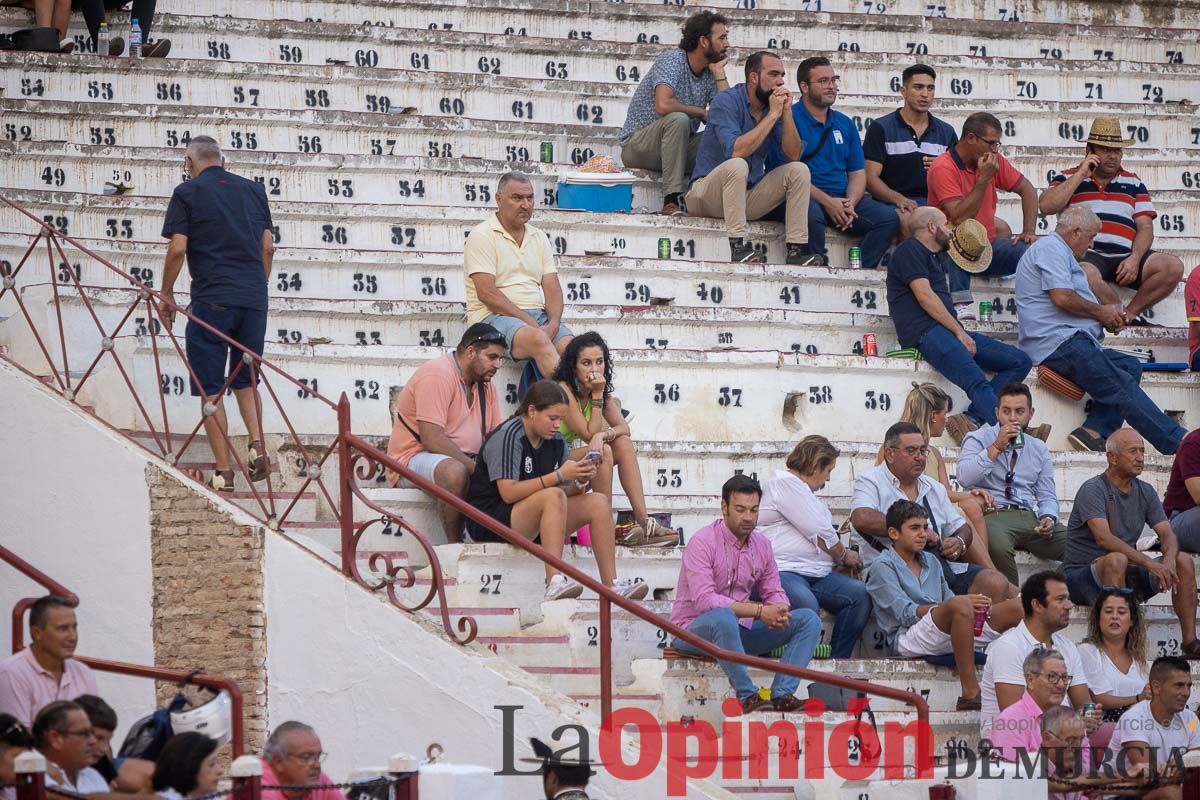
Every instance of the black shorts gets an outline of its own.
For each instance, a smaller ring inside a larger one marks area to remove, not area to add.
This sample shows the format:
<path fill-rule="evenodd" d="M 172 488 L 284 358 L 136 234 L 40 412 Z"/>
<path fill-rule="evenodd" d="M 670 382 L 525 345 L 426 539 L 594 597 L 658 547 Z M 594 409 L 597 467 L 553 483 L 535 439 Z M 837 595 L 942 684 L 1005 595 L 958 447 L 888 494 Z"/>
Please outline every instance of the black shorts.
<path fill-rule="evenodd" d="M 210 397 L 220 393 L 228 375 L 236 373 L 230 385 L 234 390 L 251 387 L 251 365 L 243 363 L 242 352 L 194 321 L 188 320 L 185 333 L 187 358 L 206 395 Z M 259 356 L 263 353 L 268 313 L 264 310 L 194 301 L 188 309 L 192 315 Z M 191 390 L 192 396 L 200 396 L 200 388 L 192 381 Z M 259 367 L 255 365 L 255 379 Z"/>
<path fill-rule="evenodd" d="M 478 543 L 506 543 L 506 541 L 486 528 L 468 519 L 466 523 L 466 529 L 472 541 Z M 476 507 L 479 511 L 490 516 L 506 526 L 511 527 L 511 516 L 512 506 L 501 504 L 494 507 L 484 508 Z"/>
<path fill-rule="evenodd" d="M 1129 255 L 1111 255 L 1089 250 L 1082 260 L 1094 265 L 1106 282 L 1115 283 L 1117 270 L 1121 262 L 1126 259 Z M 1138 266 L 1138 272 L 1134 281 L 1127 285 L 1131 288 L 1136 289 L 1140 287 L 1146 261 L 1154 254 L 1154 250 L 1148 250 L 1143 256 Z"/>

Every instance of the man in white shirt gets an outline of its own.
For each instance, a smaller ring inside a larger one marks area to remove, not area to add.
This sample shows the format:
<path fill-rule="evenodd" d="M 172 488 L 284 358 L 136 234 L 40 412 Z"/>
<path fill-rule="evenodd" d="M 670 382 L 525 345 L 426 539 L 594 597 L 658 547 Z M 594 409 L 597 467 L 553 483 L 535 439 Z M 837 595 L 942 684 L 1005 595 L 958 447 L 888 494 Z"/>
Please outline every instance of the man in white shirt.
<path fill-rule="evenodd" d="M 73 701 L 54 701 L 40 710 L 32 726 L 32 733 L 37 749 L 47 759 L 46 787 L 51 788 L 60 787 L 65 790 L 80 794 L 109 793 L 110 787 L 98 771 L 91 767 L 99 753 L 96 732 L 84 709 Z"/>
<path fill-rule="evenodd" d="M 1151 699 L 1141 701 L 1127 709 L 1118 722 L 1109 744 L 1108 757 L 1118 774 L 1137 774 L 1149 766 L 1151 780 L 1176 777 L 1182 769 L 1184 752 L 1200 747 L 1200 722 L 1196 714 L 1186 708 L 1192 689 L 1189 662 L 1176 656 L 1166 656 L 1154 660 L 1150 672 Z M 1174 785 L 1159 788 L 1143 796 L 1159 800 L 1182 797 L 1181 786 Z"/>
<path fill-rule="evenodd" d="M 955 595 L 985 594 L 996 604 L 1016 595 L 1012 586 L 1001 572 L 967 562 L 974 536 L 971 526 L 964 520 L 951 503 L 944 487 L 939 481 L 924 474 L 928 453 L 928 446 L 919 428 L 911 423 L 899 422 L 891 426 L 885 434 L 883 463 L 863 473 L 855 482 L 850 520 L 854 530 L 852 541 L 858 542 L 864 568 L 868 570 L 878 553 L 891 546 L 887 535 L 886 512 L 897 500 L 908 500 L 922 505 L 929 516 L 929 548 L 937 555 L 948 584 Z"/>
<path fill-rule="evenodd" d="M 1063 633 L 1069 624 L 1072 605 L 1065 580 L 1060 572 L 1046 570 L 1030 576 L 1020 589 L 1025 619 L 989 645 L 981 682 L 982 704 L 980 723 L 981 736 L 988 737 L 994 719 L 1002 710 L 1019 701 L 1026 691 L 1026 680 L 1023 664 L 1030 652 L 1039 647 L 1054 649 L 1062 655 L 1069 676 L 1063 703 L 1080 709 L 1091 700 L 1078 651 L 1074 643 Z M 1092 715 L 1084 719 L 1089 734 L 1097 727 L 1100 715 Z"/>

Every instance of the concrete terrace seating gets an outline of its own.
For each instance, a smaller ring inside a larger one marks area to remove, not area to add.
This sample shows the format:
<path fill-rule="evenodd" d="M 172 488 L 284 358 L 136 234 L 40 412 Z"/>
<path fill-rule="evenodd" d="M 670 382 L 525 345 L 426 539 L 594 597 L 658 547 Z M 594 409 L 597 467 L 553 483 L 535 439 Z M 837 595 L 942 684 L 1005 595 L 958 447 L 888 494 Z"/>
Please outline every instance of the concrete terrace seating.
<path fill-rule="evenodd" d="M 714 518 L 720 485 L 734 470 L 766 477 L 780 466 L 795 439 L 817 431 L 836 441 L 844 454 L 824 495 L 839 522 L 848 514 L 854 476 L 873 465 L 878 441 L 898 415 L 911 381 L 932 380 L 947 388 L 960 410 L 965 397 L 921 362 L 861 357 L 861 336 L 876 333 L 881 354 L 895 345 L 881 273 L 846 270 L 848 239 L 830 236 L 832 269 L 784 268 L 778 223 L 752 223 L 749 236 L 767 249 L 769 266 L 732 265 L 719 221 L 649 215 L 587 215 L 556 210 L 556 181 L 594 154 L 620 157 L 616 137 L 635 86 L 693 9 L 677 4 L 474 0 L 211 0 L 200 15 L 161 13 L 154 34 L 174 40 L 170 60 L 137 62 L 81 56 L 0 53 L 0 191 L 152 286 L 160 286 L 163 246 L 159 233 L 167 198 L 181 177 L 181 148 L 195 135 L 217 136 L 233 170 L 266 186 L 277 227 L 267 357 L 327 397 L 349 396 L 356 431 L 381 444 L 388 433 L 390 400 L 418 365 L 454 343 L 463 327 L 462 240 L 492 206 L 496 177 L 511 168 L 530 173 L 538 196 L 534 223 L 548 233 L 558 254 L 570 327 L 601 332 L 614 348 L 618 394 L 632 411 L 649 505 L 689 533 Z M 814 51 L 833 56 L 845 90 L 837 105 L 861 130 L 896 107 L 895 82 L 904 67 L 920 59 L 939 70 L 937 114 L 957 127 L 970 112 L 986 108 L 1004 121 L 1004 153 L 1041 189 L 1057 170 L 1077 164 L 1092 117 L 1117 113 L 1135 145 L 1125 159 L 1154 195 L 1156 248 L 1200 262 L 1200 124 L 1194 119 L 1200 43 L 1192 4 L 994 0 L 715 0 L 730 17 L 736 69 L 753 48 L 779 49 L 789 71 Z M 451 615 L 472 614 L 481 627 L 476 648 L 509 659 L 578 703 L 599 708 L 598 601 L 541 602 L 542 567 L 506 544 L 441 547 Z M 643 707 L 665 720 L 715 720 L 728 686 L 714 663 L 662 659 L 666 635 L 618 611 L 613 632 L 618 704 Z M 133 297 L 123 282 L 82 259 L 22 273 L 23 297 L 42 331 L 52 328 L 54 288 L 64 297 L 64 336 L 95 348 L 98 335 L 69 277 L 75 272 L 104 325 L 115 325 Z M 950 669 L 886 656 L 878 629 L 870 626 L 855 662 L 813 662 L 824 669 L 923 692 L 932 706 L 939 752 L 973 743 L 973 718 L 953 711 L 958 685 Z M 153 368 L 153 321 L 135 313 L 115 341 L 138 386 L 160 395 L 175 420 L 195 418 L 182 363 L 166 353 L 163 384 Z M 1082 408 L 1046 391 L 1031 374 L 1039 422 L 1048 422 L 1063 513 L 1081 481 L 1102 470 L 1103 457 L 1070 451 L 1064 436 L 1082 420 Z M 1110 343 L 1153 351 L 1157 361 L 1186 360 L 1182 288 L 1153 311 L 1162 328 L 1128 330 Z M 306 491 L 283 528 L 319 555 L 334 560 L 340 531 L 319 491 Z M 651 584 L 650 609 L 669 615 L 680 552 L 621 552 L 618 570 Z M 141 442 L 151 439 L 111 369 L 100 369 L 79 401 Z M 1195 375 L 1147 374 L 1146 391 L 1190 429 L 1198 426 Z M 333 416 L 294 389 L 284 399 L 306 447 L 323 454 L 335 432 Z M 439 541 L 436 511 L 421 494 L 371 481 L 365 490 Z M 1012 282 L 976 281 L 976 300 L 992 300 L 996 320 L 970 327 L 1016 342 Z M 297 487 L 306 469 L 277 418 L 266 421 L 275 486 Z M 45 368 L 12 301 L 0 301 L 0 342 L 18 363 Z M 1164 595 L 1147 605 L 1152 653 L 1175 652 L 1179 633 Z M 0 265 L 17 263 L 28 246 L 29 221 L 0 208 Z M 358 555 L 362 569 L 373 552 L 416 557 L 408 540 L 381 524 L 369 530 Z M 798 784 L 775 776 L 726 783 L 735 792 L 795 798 Z M 657 175 L 636 171 L 634 208 L 656 209 L 661 198 Z M 179 465 L 197 475 L 213 467 L 202 437 Z M 509 365 L 496 377 L 506 412 L 516 403 L 517 370 Z M 1164 489 L 1171 459 L 1151 453 L 1145 478 Z M 899 707 L 875 701 L 879 722 L 911 718 Z M 998 213 L 1019 230 L 1019 204 L 1005 196 Z M 258 502 L 240 479 L 231 500 L 254 510 Z M 590 550 L 571 547 L 567 557 L 594 575 Z M 0 24 L 23 28 L 27 13 L 3 8 Z M 1070 634 L 1082 639 L 1086 614 L 1075 610 Z M 132 187 L 120 197 L 102 194 L 106 181 Z M 1022 575 L 1049 565 L 1021 554 Z M 539 163 L 541 142 L 553 143 L 554 161 Z M 671 239 L 672 259 L 656 258 L 662 237 Z M 953 475 L 956 449 L 940 441 Z M 82 19 L 70 31 L 86 51 Z"/>

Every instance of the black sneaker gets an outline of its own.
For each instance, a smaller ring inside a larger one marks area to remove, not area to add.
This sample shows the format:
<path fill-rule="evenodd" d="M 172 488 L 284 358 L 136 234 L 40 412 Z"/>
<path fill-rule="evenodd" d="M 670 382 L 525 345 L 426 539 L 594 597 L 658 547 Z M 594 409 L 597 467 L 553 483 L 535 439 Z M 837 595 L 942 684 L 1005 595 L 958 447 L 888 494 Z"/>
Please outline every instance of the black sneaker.
<path fill-rule="evenodd" d="M 1145 327 L 1162 328 L 1162 325 L 1152 322 L 1143 314 L 1137 316 L 1127 324 L 1131 327 Z"/>
<path fill-rule="evenodd" d="M 730 238 L 731 262 L 736 263 L 747 263 L 758 264 L 765 263 L 765 257 L 746 240 L 741 238 Z"/>
<path fill-rule="evenodd" d="M 142 58 L 166 58 L 170 52 L 171 48 L 171 41 L 167 39 L 159 39 L 144 45 L 142 49 Z"/>
<path fill-rule="evenodd" d="M 1105 452 L 1106 439 L 1088 432 L 1082 426 L 1072 431 L 1068 436 L 1068 440 L 1073 446 L 1082 451 L 1099 452 Z"/>
<path fill-rule="evenodd" d="M 820 266 L 827 266 L 826 259 L 822 256 L 811 252 L 807 244 L 798 244 L 788 243 L 787 247 L 786 264 L 792 266 L 803 266 L 807 267 Z"/>

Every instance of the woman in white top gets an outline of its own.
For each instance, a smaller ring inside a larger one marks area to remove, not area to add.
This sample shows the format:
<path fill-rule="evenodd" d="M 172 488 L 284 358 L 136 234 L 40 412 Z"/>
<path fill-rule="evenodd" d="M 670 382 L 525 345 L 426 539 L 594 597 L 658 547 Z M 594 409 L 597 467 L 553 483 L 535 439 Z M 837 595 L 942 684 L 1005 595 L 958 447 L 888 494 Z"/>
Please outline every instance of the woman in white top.
<path fill-rule="evenodd" d="M 792 609 L 807 608 L 816 613 L 823 609 L 835 614 L 836 619 L 830 644 L 832 658 L 850 658 L 870 615 L 871 601 L 863 581 L 842 572 L 856 573 L 863 566 L 858 553 L 847 549 L 841 544 L 829 510 L 814 494 L 826 485 L 840 452 L 824 437 L 814 435 L 803 438 L 786 459 L 786 468 L 761 484 L 763 493 L 760 505 L 759 529 L 772 543 L 783 589 L 789 598 Z"/>
<path fill-rule="evenodd" d="M 1142 700 L 1150 699 L 1146 653 L 1146 634 L 1143 609 L 1139 606 L 1130 589 L 1104 586 L 1090 610 L 1088 634 L 1078 648 L 1080 659 L 1093 701 L 1105 712 L 1105 721 L 1089 738 L 1096 746 L 1106 746 L 1111 738 L 1116 720 L 1123 711 Z"/>
<path fill-rule="evenodd" d="M 152 780 L 152 787 L 155 793 L 167 800 L 183 800 L 213 793 L 217 790 L 222 771 L 222 767 L 217 753 L 218 741 L 199 732 L 185 732 L 176 735 L 167 741 L 157 759 Z"/>

